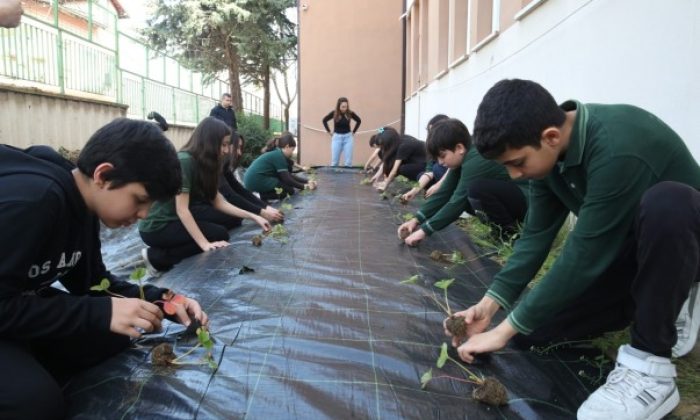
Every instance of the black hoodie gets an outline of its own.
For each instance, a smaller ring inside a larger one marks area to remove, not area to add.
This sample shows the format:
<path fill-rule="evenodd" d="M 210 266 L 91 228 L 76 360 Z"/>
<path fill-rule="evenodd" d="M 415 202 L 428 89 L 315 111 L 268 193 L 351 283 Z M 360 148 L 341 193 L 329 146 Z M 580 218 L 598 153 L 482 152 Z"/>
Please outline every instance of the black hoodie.
<path fill-rule="evenodd" d="M 0 339 L 27 340 L 38 338 L 58 338 L 109 331 L 112 311 L 111 301 L 107 293 L 90 291 L 90 287 L 99 283 L 104 277 L 111 281 L 110 291 L 128 297 L 139 297 L 139 290 L 136 284 L 117 279 L 104 267 L 99 236 L 100 225 L 97 216 L 88 210 L 71 174 L 74 166 L 49 147 L 37 146 L 22 150 L 0 144 Z M 167 289 L 145 286 L 146 300 L 157 301 Z M 70 293 L 62 293 L 49 286 L 57 279 Z"/>

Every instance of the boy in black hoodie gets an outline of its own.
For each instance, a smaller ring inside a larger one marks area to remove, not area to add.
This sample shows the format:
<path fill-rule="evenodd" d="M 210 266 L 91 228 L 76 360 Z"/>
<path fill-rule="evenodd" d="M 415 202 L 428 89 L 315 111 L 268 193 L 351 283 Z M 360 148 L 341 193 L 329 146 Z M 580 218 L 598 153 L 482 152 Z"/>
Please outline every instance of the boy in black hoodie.
<path fill-rule="evenodd" d="M 145 285 L 145 300 L 139 299 L 139 289 L 135 284 L 117 279 L 105 267 L 102 261 L 99 235 L 100 221 L 112 228 L 129 225 L 146 216 L 152 201 L 166 199 L 176 194 L 181 182 L 180 167 L 173 147 L 154 124 L 121 118 L 97 130 L 82 150 L 76 167 L 46 146 L 36 146 L 23 150 L 0 144 L 0 300 L 0 369 L 6 380 L 0 383 L 0 418 L 61 418 L 65 412 L 60 384 L 76 371 L 95 364 L 121 351 L 130 344 L 130 338 L 159 329 L 163 315 L 160 305 L 175 295 L 169 290 Z M 174 319 L 188 326 L 194 318 L 206 325 L 207 317 L 195 300 L 186 298 Z M 110 291 L 127 298 L 118 298 L 89 289 L 105 278 L 110 280 Z M 60 281 L 67 293 L 51 287 L 55 280 Z"/>

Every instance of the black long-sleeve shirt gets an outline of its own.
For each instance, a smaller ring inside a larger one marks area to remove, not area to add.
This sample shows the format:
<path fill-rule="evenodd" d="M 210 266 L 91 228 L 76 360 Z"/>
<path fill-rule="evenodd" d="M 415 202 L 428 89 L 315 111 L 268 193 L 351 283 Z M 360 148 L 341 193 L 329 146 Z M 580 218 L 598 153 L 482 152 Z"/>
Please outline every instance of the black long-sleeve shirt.
<path fill-rule="evenodd" d="M 338 121 L 334 121 L 334 128 L 333 132 L 339 134 L 346 134 L 350 132 L 350 120 L 343 113 Z M 355 121 L 355 125 L 352 131 L 353 135 L 359 128 L 361 123 L 361 119 L 358 115 L 351 111 L 350 114 L 350 118 Z M 334 111 L 332 111 L 324 117 L 322 121 L 325 128 L 327 132 L 331 132 L 328 125 L 328 121 L 332 120 L 334 116 Z"/>
<path fill-rule="evenodd" d="M 111 281 L 110 291 L 129 297 L 139 297 L 139 290 L 136 284 L 120 280 L 107 271 L 102 260 L 99 234 L 100 226 L 97 216 L 88 210 L 71 174 L 73 165 L 47 146 L 34 146 L 25 151 L 0 144 L 0 256 L 0 339 L 27 340 L 38 338 L 57 338 L 109 331 L 112 314 L 111 300 L 106 293 L 90 291 L 90 287 L 107 278 Z M 157 301 L 168 290 L 145 285 L 146 300 Z M 49 286 L 58 279 L 70 293 L 56 293 Z"/>
<path fill-rule="evenodd" d="M 246 211 L 259 215 L 263 209 L 264 209 L 268 206 L 261 200 L 239 183 L 232 171 L 228 170 L 224 172 L 219 190 L 229 203 Z"/>

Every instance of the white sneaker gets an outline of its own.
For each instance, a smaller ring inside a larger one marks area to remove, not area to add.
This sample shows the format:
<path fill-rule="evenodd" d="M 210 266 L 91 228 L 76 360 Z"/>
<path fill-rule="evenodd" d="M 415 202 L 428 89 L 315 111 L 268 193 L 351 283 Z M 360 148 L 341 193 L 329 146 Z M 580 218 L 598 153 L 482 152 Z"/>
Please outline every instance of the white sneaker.
<path fill-rule="evenodd" d="M 628 345 L 624 345 L 619 348 L 616 367 L 609 375 L 605 384 L 599 388 L 582 404 L 577 413 L 577 419 L 582 420 L 659 420 L 669 413 L 678 405 L 680 398 L 675 382 L 676 372 L 675 367 L 668 358 L 658 357 L 632 348 Z M 633 353 L 642 353 L 646 355 L 641 357 Z"/>
<path fill-rule="evenodd" d="M 684 303 L 679 314 L 676 322 L 676 326 L 678 338 L 676 343 L 672 349 L 672 355 L 675 357 L 682 357 L 689 353 L 694 347 L 697 341 L 698 336 L 698 332 L 700 328 L 700 295 L 697 282 L 690 289 L 688 298 Z"/>
<path fill-rule="evenodd" d="M 145 264 L 147 273 L 149 277 L 154 278 L 156 278 L 162 275 L 163 271 L 160 271 L 155 268 L 151 263 L 148 258 L 148 248 L 143 248 L 141 252 L 141 254 Z"/>

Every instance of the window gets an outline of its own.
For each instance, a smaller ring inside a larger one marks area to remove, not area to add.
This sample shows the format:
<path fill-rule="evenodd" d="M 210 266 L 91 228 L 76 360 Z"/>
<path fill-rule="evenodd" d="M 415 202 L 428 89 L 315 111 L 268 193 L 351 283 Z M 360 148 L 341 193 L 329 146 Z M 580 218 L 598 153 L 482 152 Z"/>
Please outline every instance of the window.
<path fill-rule="evenodd" d="M 471 25 L 470 31 L 471 41 L 471 52 L 477 51 L 491 40 L 497 36 L 499 30 L 500 0 L 472 0 L 470 13 L 471 17 L 470 21 Z"/>
<path fill-rule="evenodd" d="M 428 77 L 427 82 L 437 77 L 447 70 L 448 58 L 449 14 L 449 4 L 450 0 L 430 0 L 428 4 L 429 10 L 428 17 L 429 21 L 428 28 Z"/>
<path fill-rule="evenodd" d="M 467 52 L 468 3 L 468 0 L 450 0 L 449 9 L 450 25 L 450 51 L 449 62 L 452 63 L 461 59 Z"/>

